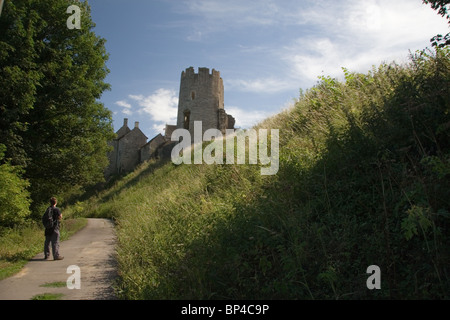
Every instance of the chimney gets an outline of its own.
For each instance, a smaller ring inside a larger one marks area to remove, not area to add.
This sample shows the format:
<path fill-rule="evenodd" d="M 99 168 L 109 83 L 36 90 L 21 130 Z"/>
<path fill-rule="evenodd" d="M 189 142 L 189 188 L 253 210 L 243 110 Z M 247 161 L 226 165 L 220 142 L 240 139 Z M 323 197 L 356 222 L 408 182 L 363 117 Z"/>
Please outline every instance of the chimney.
<path fill-rule="evenodd" d="M 135 124 L 135 128 L 139 128 L 139 122 L 136 121 Z"/>
<path fill-rule="evenodd" d="M 128 119 L 126 118 L 124 118 L 124 122 L 123 127 L 127 127 L 128 125 Z"/>

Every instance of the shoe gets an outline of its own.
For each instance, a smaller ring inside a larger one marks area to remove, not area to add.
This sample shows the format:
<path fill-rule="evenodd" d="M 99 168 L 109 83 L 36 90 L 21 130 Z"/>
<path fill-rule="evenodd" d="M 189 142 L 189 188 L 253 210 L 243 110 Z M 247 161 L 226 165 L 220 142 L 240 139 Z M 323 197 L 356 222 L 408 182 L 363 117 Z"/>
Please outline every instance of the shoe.
<path fill-rule="evenodd" d="M 44 259 L 45 260 L 50 260 L 50 257 L 49 256 L 45 256 Z"/>
<path fill-rule="evenodd" d="M 55 257 L 54 260 L 62 260 L 65 258 L 62 256 L 57 256 L 59 257 Z"/>

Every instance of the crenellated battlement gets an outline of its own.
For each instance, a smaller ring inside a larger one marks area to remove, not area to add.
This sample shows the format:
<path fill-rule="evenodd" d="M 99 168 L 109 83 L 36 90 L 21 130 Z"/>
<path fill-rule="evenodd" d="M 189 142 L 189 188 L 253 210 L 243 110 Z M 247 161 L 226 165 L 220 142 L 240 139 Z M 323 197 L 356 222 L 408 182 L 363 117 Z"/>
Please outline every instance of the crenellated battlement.
<path fill-rule="evenodd" d="M 220 74 L 220 72 L 215 70 L 213 68 L 210 74 L 210 69 L 205 67 L 199 67 L 198 69 L 198 73 L 195 73 L 195 71 L 194 67 L 190 67 L 186 69 L 186 70 L 182 72 L 181 79 L 186 79 L 190 78 L 195 79 L 208 77 L 213 79 L 217 79 L 217 80 L 221 79 Z"/>
<path fill-rule="evenodd" d="M 201 121 L 203 125 L 203 130 L 212 129 L 218 129 L 223 132 L 227 129 L 234 127 L 234 118 L 228 116 L 224 110 L 224 89 L 223 80 L 220 75 L 219 71 L 203 67 L 199 67 L 196 74 L 194 67 L 190 67 L 181 73 L 178 107 L 177 128 L 184 129 L 193 130 L 195 121 Z"/>

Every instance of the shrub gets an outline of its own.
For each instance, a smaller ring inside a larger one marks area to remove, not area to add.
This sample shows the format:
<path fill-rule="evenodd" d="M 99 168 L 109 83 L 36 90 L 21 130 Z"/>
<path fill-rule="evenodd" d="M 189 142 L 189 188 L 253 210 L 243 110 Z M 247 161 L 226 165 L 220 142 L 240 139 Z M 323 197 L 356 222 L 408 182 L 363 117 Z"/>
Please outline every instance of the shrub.
<path fill-rule="evenodd" d="M 0 165 L 0 226 L 9 227 L 22 223 L 31 214 L 29 209 L 31 201 L 29 193 L 27 189 L 29 185 L 28 181 L 24 180 L 21 176 L 23 172 L 20 167 L 11 165 L 8 161 L 3 161 L 5 148 L 4 145 L 0 145 L 0 161 L 5 162 Z"/>

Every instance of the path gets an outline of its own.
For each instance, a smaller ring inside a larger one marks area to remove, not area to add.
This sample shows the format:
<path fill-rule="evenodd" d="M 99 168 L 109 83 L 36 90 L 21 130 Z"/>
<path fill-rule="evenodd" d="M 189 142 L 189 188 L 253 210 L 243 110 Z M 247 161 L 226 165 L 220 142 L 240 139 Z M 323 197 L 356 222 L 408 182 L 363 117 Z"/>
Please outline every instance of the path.
<path fill-rule="evenodd" d="M 115 298 L 111 285 L 116 274 L 115 263 L 115 237 L 113 223 L 106 219 L 88 219 L 88 225 L 74 235 L 70 239 L 60 243 L 60 252 L 64 259 L 59 261 L 51 260 L 47 261 L 43 259 L 43 252 L 37 255 L 17 274 L 6 279 L 0 281 L 0 300 L 27 300 L 37 295 L 46 293 L 63 294 L 61 300 L 107 300 Z M 59 287 L 43 287 L 42 285 L 56 282 L 65 283 L 72 274 L 67 274 L 67 268 L 72 265 L 79 266 L 81 289 L 69 289 L 65 286 Z"/>

